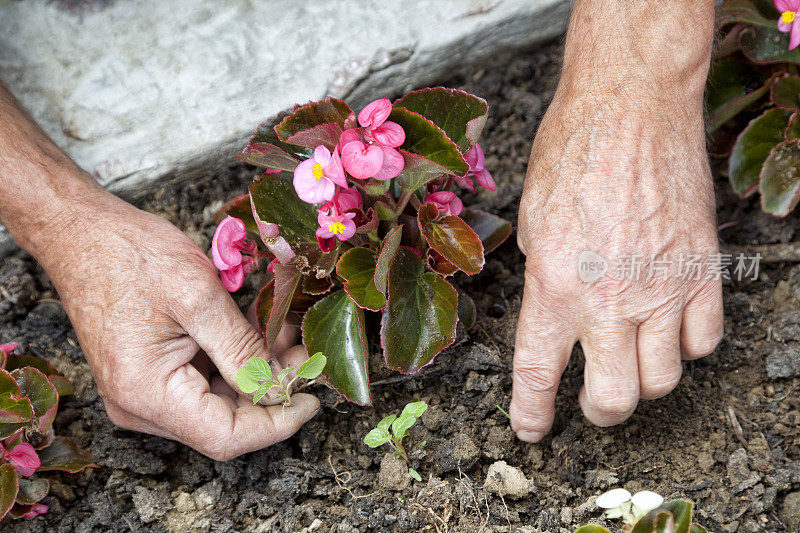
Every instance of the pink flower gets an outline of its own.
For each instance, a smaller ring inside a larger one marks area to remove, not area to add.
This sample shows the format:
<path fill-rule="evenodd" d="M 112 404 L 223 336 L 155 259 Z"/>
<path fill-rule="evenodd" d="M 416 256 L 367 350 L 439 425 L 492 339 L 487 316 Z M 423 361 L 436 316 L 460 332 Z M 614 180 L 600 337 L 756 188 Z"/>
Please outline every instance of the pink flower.
<path fill-rule="evenodd" d="M 3 449 L 3 458 L 10 463 L 19 474 L 25 477 L 28 477 L 34 474 L 35 470 L 41 466 L 41 462 L 34 448 L 31 444 L 22 442 L 10 449 Z"/>
<path fill-rule="evenodd" d="M 362 208 L 363 204 L 362 198 L 360 194 L 356 189 L 350 188 L 346 188 L 340 190 L 331 202 L 320 208 L 327 212 L 330 208 L 335 207 L 342 213 Z"/>
<path fill-rule="evenodd" d="M 49 507 L 47 505 L 40 503 L 35 503 L 28 512 L 22 515 L 21 518 L 32 518 L 38 516 L 38 515 L 47 513 L 49 511 Z"/>
<path fill-rule="evenodd" d="M 301 200 L 313 204 L 322 203 L 330 200 L 335 196 L 336 186 L 347 187 L 346 179 L 337 147 L 332 154 L 325 146 L 320 145 L 315 149 L 313 157 L 300 163 L 295 169 L 293 183 L 296 191 Z"/>
<path fill-rule="evenodd" d="M 362 133 L 357 129 L 353 128 L 344 131 L 340 137 L 339 145 L 342 146 L 342 162 L 345 170 L 353 177 L 357 179 L 365 179 L 374 178 L 380 180 L 386 180 L 396 177 L 404 169 L 404 161 L 402 156 L 394 147 L 381 144 L 377 139 L 372 137 L 366 132 Z M 388 122 L 384 124 L 393 124 L 402 131 L 399 125 Z M 403 131 L 402 136 L 404 141 L 405 135 Z"/>
<path fill-rule="evenodd" d="M 775 7 L 782 13 L 777 24 L 779 32 L 786 33 L 791 33 L 790 38 L 789 51 L 797 48 L 800 44 L 800 27 L 796 20 L 797 14 L 800 9 L 800 0 L 774 0 Z"/>
<path fill-rule="evenodd" d="M 357 214 L 352 212 L 341 214 L 334 208 L 329 211 L 318 210 L 318 222 L 320 227 L 316 230 L 316 235 L 318 239 L 330 239 L 335 237 L 342 241 L 346 241 L 354 235 L 356 230 L 356 225 L 353 220 Z"/>
<path fill-rule="evenodd" d="M 212 258 L 215 266 L 219 269 L 222 283 L 229 292 L 235 292 L 242 286 L 244 279 L 252 270 L 256 262 L 257 249 L 254 242 L 246 240 L 246 229 L 244 223 L 239 219 L 229 216 L 218 225 L 212 240 Z"/>
<path fill-rule="evenodd" d="M 10 343 L 6 344 L 0 344 L 0 352 L 3 352 L 6 356 L 10 355 L 18 346 L 18 343 Z"/>
<path fill-rule="evenodd" d="M 463 204 L 459 197 L 454 193 L 450 191 L 438 191 L 427 196 L 424 203 L 434 203 L 442 214 L 458 216 L 461 212 L 463 208 Z"/>
<path fill-rule="evenodd" d="M 462 187 L 475 192 L 473 181 L 473 177 L 477 180 L 478 184 L 487 189 L 493 191 L 497 188 L 489 171 L 485 169 L 485 156 L 483 151 L 479 145 L 475 144 L 471 150 L 464 155 L 465 159 L 469 166 L 469 170 L 464 177 L 455 177 L 456 182 Z"/>
<path fill-rule="evenodd" d="M 358 115 L 358 122 L 363 127 L 368 127 L 373 130 L 381 126 L 386 120 L 391 113 L 392 109 L 392 105 L 390 100 L 386 98 L 381 98 L 370 103 L 361 110 Z"/>

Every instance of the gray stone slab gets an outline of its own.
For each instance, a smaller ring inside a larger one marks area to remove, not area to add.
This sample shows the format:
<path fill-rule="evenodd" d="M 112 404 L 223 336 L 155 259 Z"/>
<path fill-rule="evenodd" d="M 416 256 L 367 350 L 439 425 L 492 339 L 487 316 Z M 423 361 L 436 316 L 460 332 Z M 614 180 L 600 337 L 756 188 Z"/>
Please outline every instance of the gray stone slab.
<path fill-rule="evenodd" d="M 446 75 L 455 65 L 479 62 L 503 50 L 532 46 L 563 33 L 569 10 L 570 0 L 266 0 L 115 0 L 76 10 L 48 0 L 0 1 L 0 77 L 47 132 L 109 191 L 132 197 L 165 176 L 185 176 L 217 169 L 233 162 L 233 155 L 260 120 L 295 103 L 334 95 L 359 105 L 372 99 L 430 83 Z M 8 247 L 8 235 L 0 235 L 0 249 Z"/>

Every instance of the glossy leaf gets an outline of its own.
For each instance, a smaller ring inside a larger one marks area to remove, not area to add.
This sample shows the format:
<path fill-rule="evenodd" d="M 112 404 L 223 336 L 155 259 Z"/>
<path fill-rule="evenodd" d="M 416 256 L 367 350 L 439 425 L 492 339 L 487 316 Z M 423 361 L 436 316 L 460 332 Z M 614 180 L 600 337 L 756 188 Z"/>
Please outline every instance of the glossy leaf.
<path fill-rule="evenodd" d="M 437 354 L 455 340 L 457 316 L 457 294 L 454 288 L 438 274 L 426 272 L 422 260 L 408 248 L 400 248 L 389 269 L 388 286 L 388 304 L 383 314 L 381 329 L 381 342 L 387 367 L 410 375 L 431 362 Z"/>
<path fill-rule="evenodd" d="M 792 114 L 789 120 L 789 123 L 784 134 L 785 139 L 790 141 L 800 139 L 800 114 L 796 112 Z"/>
<path fill-rule="evenodd" d="M 795 208 L 800 200 L 800 140 L 780 142 L 769 154 L 763 166 L 760 177 L 760 186 L 762 209 L 767 212 L 777 216 L 786 216 Z"/>
<path fill-rule="evenodd" d="M 325 297 L 308 310 L 303 319 L 302 328 L 303 342 L 309 353 L 323 352 L 327 358 L 324 373 L 333 387 L 351 401 L 361 405 L 371 405 L 367 364 L 368 349 L 365 332 L 364 313 L 344 290 L 339 290 Z"/>
<path fill-rule="evenodd" d="M 15 434 L 21 429 L 33 426 L 35 421 L 33 408 L 29 399 L 23 397 L 13 396 L 9 393 L 2 393 L 0 396 L 0 439 L 5 439 Z"/>
<path fill-rule="evenodd" d="M 483 244 L 484 254 L 488 254 L 502 244 L 512 234 L 512 224 L 507 220 L 497 216 L 478 209 L 469 208 L 463 210 L 460 216 L 473 230 L 478 236 Z"/>
<path fill-rule="evenodd" d="M 381 429 L 388 430 L 392 423 L 397 417 L 397 415 L 393 414 L 391 414 L 379 421 L 377 425 L 377 428 Z"/>
<path fill-rule="evenodd" d="M 297 137 L 290 139 L 300 133 L 320 125 L 335 124 L 340 134 L 343 129 L 345 122 L 353 112 L 345 102 L 329 97 L 323 100 L 299 106 L 288 115 L 276 126 L 275 130 L 282 142 L 297 144 Z M 300 144 L 309 148 L 316 148 L 305 144 Z M 338 134 L 333 145 L 338 142 Z M 332 145 L 327 147 L 332 150 Z"/>
<path fill-rule="evenodd" d="M 301 289 L 303 293 L 316 296 L 328 293 L 334 287 L 334 281 L 330 276 L 320 279 L 313 275 L 307 275 L 303 277 L 301 284 Z"/>
<path fill-rule="evenodd" d="M 394 107 L 388 119 L 401 125 L 406 133 L 406 139 L 401 148 L 410 152 L 420 155 L 449 170 L 451 174 L 462 175 L 468 171 L 469 167 L 460 151 L 458 146 L 451 140 L 443 130 L 431 121 L 417 113 L 401 107 Z"/>
<path fill-rule="evenodd" d="M 7 514 L 14 504 L 16 500 L 19 488 L 18 479 L 18 474 L 11 464 L 6 463 L 0 466 L 0 520 Z"/>
<path fill-rule="evenodd" d="M 51 427 L 56 415 L 58 403 L 58 393 L 55 387 L 42 372 L 32 367 L 24 367 L 10 372 L 19 386 L 23 396 L 29 399 L 33 408 L 37 421 L 36 429 L 43 434 Z"/>
<path fill-rule="evenodd" d="M 235 155 L 243 162 L 270 169 L 292 172 L 301 161 L 274 144 L 264 143 L 256 143 L 247 147 L 244 151 Z"/>
<path fill-rule="evenodd" d="M 316 210 L 313 205 L 305 203 L 297 196 L 291 181 L 291 175 L 286 172 L 276 174 L 266 174 L 255 180 L 250 186 L 249 190 L 253 205 L 260 220 L 265 223 L 276 223 L 280 229 L 280 235 L 295 249 L 300 243 L 312 243 L 317 246 L 315 232 L 318 226 Z"/>
<path fill-rule="evenodd" d="M 318 352 L 302 363 L 298 369 L 298 376 L 301 378 L 310 380 L 318 377 L 323 371 L 327 363 L 327 357 L 320 352 Z"/>
<path fill-rule="evenodd" d="M 484 250 L 480 238 L 465 221 L 456 216 L 449 215 L 441 216 L 437 207 L 430 202 L 420 207 L 418 214 L 418 223 L 420 231 L 429 245 L 461 270 L 468 274 L 475 274 L 481 271 L 484 264 Z"/>
<path fill-rule="evenodd" d="M 44 448 L 38 451 L 41 462 L 41 466 L 36 472 L 55 470 L 64 471 L 74 473 L 78 472 L 89 466 L 93 466 L 91 455 L 77 447 L 71 440 L 65 437 L 56 436 L 52 442 Z"/>
<path fill-rule="evenodd" d="M 721 126 L 752 105 L 768 93 L 777 74 L 772 76 L 766 81 L 757 86 L 754 90 L 750 90 L 748 80 L 755 78 L 759 75 L 749 66 L 736 59 L 727 58 L 715 64 L 712 68 L 708 78 L 706 94 L 707 109 L 709 114 L 708 131 L 713 133 Z"/>
<path fill-rule="evenodd" d="M 612 533 L 606 528 L 598 525 L 591 524 L 582 526 L 575 531 L 575 533 Z"/>
<path fill-rule="evenodd" d="M 273 266 L 274 279 L 260 291 L 256 307 L 259 325 L 263 327 L 263 332 L 268 347 L 272 347 L 284 323 L 301 278 L 301 273 L 292 266 L 285 266 L 276 262 Z"/>
<path fill-rule="evenodd" d="M 425 258 L 428 268 L 444 277 L 447 277 L 452 275 L 459 271 L 459 268 L 454 265 L 435 250 L 432 248 L 428 248 Z"/>
<path fill-rule="evenodd" d="M 399 248 L 402 239 L 403 231 L 403 226 L 397 226 L 387 235 L 383 242 L 377 259 L 374 277 L 374 282 L 377 289 L 381 294 L 386 295 L 389 267 Z"/>
<path fill-rule="evenodd" d="M 675 528 L 673 533 L 689 533 L 692 521 L 693 507 L 693 503 L 688 500 L 677 499 L 666 502 L 657 508 L 650 511 L 641 518 L 632 529 L 632 533 L 652 533 L 655 531 L 662 533 L 656 527 L 659 515 L 665 512 L 673 517 Z"/>
<path fill-rule="evenodd" d="M 375 311 L 383 309 L 386 304 L 386 298 L 376 287 L 374 279 L 376 268 L 377 257 L 375 253 L 367 248 L 357 247 L 349 250 L 341 256 L 337 265 L 337 274 L 345 280 L 344 289 L 360 307 Z"/>
<path fill-rule="evenodd" d="M 55 374 L 53 375 L 48 375 L 47 377 L 55 387 L 57 391 L 60 398 L 73 394 L 74 388 L 71 382 L 65 377 L 60 375 Z"/>
<path fill-rule="evenodd" d="M 48 494 L 50 484 L 48 480 L 44 479 L 35 479 L 20 477 L 19 480 L 19 491 L 17 495 L 16 502 L 23 505 L 30 505 L 38 502 Z"/>
<path fill-rule="evenodd" d="M 739 40 L 742 51 L 750 60 L 757 64 L 788 63 L 800 64 L 800 48 L 789 51 L 789 43 L 790 37 L 788 33 L 784 34 L 777 30 L 777 19 L 772 27 L 752 26 L 744 29 L 739 36 Z"/>
<path fill-rule="evenodd" d="M 364 442 L 371 448 L 375 448 L 387 443 L 392 438 L 386 429 L 376 428 L 367 433 L 367 434 L 364 438 Z"/>
<path fill-rule="evenodd" d="M 420 155 L 408 151 L 401 148 L 399 151 L 404 160 L 404 167 L 402 172 L 396 179 L 398 183 L 402 186 L 403 190 L 414 191 L 440 176 L 453 174 L 448 168 L 438 163 Z"/>
<path fill-rule="evenodd" d="M 734 189 L 739 195 L 745 197 L 757 191 L 761 169 L 771 150 L 784 140 L 784 132 L 787 127 L 790 114 L 786 111 L 772 108 L 751 121 L 738 137 L 729 160 L 729 178 Z"/>
<path fill-rule="evenodd" d="M 408 93 L 394 103 L 394 107 L 402 107 L 419 114 L 431 121 L 444 131 L 450 140 L 454 142 L 464 154 L 476 144 L 485 125 L 488 115 L 488 106 L 485 100 L 464 91 L 439 87 L 422 89 Z"/>
<path fill-rule="evenodd" d="M 794 75 L 784 75 L 775 80 L 771 88 L 770 97 L 772 101 L 776 106 L 784 109 L 793 110 L 800 108 L 800 76 Z"/>
<path fill-rule="evenodd" d="M 463 325 L 466 330 L 470 330 L 476 323 L 476 307 L 474 301 L 469 295 L 459 291 L 458 298 L 458 322 Z"/>
<path fill-rule="evenodd" d="M 279 138 L 274 128 L 288 116 L 296 111 L 301 106 L 295 106 L 270 117 L 259 125 L 249 139 L 247 145 L 241 154 L 236 154 L 242 161 L 251 147 L 259 143 L 271 144 L 298 160 L 310 158 L 313 154 L 313 150 L 307 148 L 285 143 Z"/>
<path fill-rule="evenodd" d="M 32 355 L 18 355 L 10 354 L 7 359 L 5 369 L 8 371 L 29 366 L 35 368 L 47 376 L 48 380 L 54 385 L 60 397 L 72 394 L 73 390 L 73 386 L 69 380 L 59 374 L 57 369 L 43 359 Z"/>
<path fill-rule="evenodd" d="M 716 25 L 718 29 L 730 24 L 741 23 L 769 28 L 775 27 L 777 19 L 771 20 L 764 17 L 751 0 L 727 0 L 716 10 Z"/>
<path fill-rule="evenodd" d="M 8 370 L 0 369 L 0 395 L 7 394 L 15 398 L 19 398 L 21 395 L 21 391 L 18 384 Z"/>

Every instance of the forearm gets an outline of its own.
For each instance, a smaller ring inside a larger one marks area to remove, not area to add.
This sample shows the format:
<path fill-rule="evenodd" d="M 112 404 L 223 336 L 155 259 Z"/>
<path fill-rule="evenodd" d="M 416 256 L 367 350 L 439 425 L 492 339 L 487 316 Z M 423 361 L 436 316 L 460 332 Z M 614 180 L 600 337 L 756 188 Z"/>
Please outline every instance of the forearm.
<path fill-rule="evenodd" d="M 560 91 L 596 92 L 608 96 L 663 98 L 679 97 L 701 103 L 712 49 L 714 21 L 714 0 L 576 0 L 567 35 Z"/>
<path fill-rule="evenodd" d="M 31 118 L 21 107 L 7 88 L 0 81 L 0 220 L 7 227 L 18 244 L 37 257 L 44 253 L 58 235 L 75 226 L 77 222 L 79 208 L 88 198 L 98 194 L 106 194 L 99 185 L 73 162 Z"/>

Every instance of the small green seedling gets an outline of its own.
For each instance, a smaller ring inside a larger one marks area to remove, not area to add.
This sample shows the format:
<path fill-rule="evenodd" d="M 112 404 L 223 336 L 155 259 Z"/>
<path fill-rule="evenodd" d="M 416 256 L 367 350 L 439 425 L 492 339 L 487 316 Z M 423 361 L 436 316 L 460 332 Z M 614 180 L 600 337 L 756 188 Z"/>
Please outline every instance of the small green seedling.
<path fill-rule="evenodd" d="M 376 428 L 372 430 L 365 436 L 364 441 L 372 449 L 388 443 L 394 450 L 397 456 L 403 458 L 408 465 L 410 461 L 401 441 L 409 434 L 409 429 L 415 424 L 417 420 L 428 408 L 427 404 L 423 401 L 408 403 L 399 416 L 393 414 L 384 418 L 378 423 Z M 418 481 L 422 480 L 420 474 L 409 466 L 409 476 Z"/>
<path fill-rule="evenodd" d="M 292 367 L 284 368 L 274 380 L 269 362 L 261 358 L 252 358 L 238 371 L 235 379 L 237 384 L 244 393 L 253 395 L 253 403 L 257 404 L 271 389 L 278 388 L 278 393 L 283 399 L 283 406 L 291 405 L 292 386 L 297 378 L 312 380 L 318 377 L 326 366 L 327 358 L 319 351 L 299 366 L 296 376 L 286 383 L 287 376 L 293 371 Z"/>

